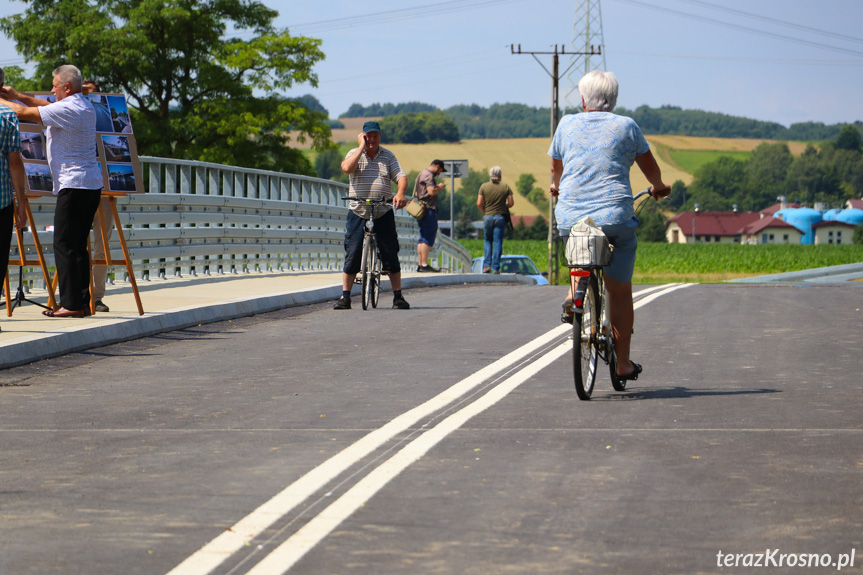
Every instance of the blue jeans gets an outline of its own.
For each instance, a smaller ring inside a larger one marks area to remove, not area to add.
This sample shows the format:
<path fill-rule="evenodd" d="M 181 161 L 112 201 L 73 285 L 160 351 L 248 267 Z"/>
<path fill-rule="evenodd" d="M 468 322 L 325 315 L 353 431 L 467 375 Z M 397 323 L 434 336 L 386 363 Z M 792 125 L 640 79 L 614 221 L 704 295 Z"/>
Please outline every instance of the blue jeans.
<path fill-rule="evenodd" d="M 500 272 L 500 262 L 505 231 L 506 224 L 504 216 L 500 215 L 485 216 L 483 220 L 484 226 L 484 253 L 483 268 L 491 267 L 494 272 Z"/>

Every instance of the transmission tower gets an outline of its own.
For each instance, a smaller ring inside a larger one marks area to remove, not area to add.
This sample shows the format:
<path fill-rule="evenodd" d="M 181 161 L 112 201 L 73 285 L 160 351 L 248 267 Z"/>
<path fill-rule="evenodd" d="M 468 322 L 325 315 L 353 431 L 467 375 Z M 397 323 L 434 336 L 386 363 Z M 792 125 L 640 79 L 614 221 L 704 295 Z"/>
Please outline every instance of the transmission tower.
<path fill-rule="evenodd" d="M 570 57 L 570 70 L 567 75 L 566 90 L 564 97 L 565 106 L 569 108 L 580 107 L 580 99 L 577 89 L 578 82 L 583 75 L 594 69 L 606 70 L 605 51 L 602 23 L 600 0 L 577 0 L 570 50 L 573 54 L 585 54 L 582 66 L 574 66 L 579 56 L 574 55 Z"/>

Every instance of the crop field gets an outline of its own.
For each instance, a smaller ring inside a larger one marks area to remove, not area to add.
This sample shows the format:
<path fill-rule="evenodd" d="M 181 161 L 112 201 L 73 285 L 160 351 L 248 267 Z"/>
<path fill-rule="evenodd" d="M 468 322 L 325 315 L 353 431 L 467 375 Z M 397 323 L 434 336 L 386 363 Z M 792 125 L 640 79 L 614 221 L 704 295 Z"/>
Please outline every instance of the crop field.
<path fill-rule="evenodd" d="M 644 242 L 639 245 L 633 284 L 656 284 L 678 282 L 714 283 L 732 279 L 854 263 L 863 262 L 863 245 L 781 245 L 683 244 L 648 243 Z M 543 241 L 507 240 L 504 244 L 504 253 L 530 256 L 542 271 L 548 271 L 548 258 L 547 243 Z M 476 257 L 482 256 L 483 240 L 459 240 Z M 560 275 L 566 281 L 566 268 L 562 268 Z"/>
<path fill-rule="evenodd" d="M 503 181 L 513 187 L 520 174 L 528 173 L 534 176 L 538 187 L 546 188 L 550 181 L 550 160 L 547 155 L 550 138 L 525 138 L 521 139 L 467 140 L 455 143 L 401 144 L 384 144 L 396 155 L 405 171 L 420 170 L 425 167 L 434 159 L 467 159 L 471 169 L 486 172 L 494 164 L 502 167 Z M 691 184 L 693 171 L 705 163 L 713 160 L 722 155 L 729 155 L 743 159 L 761 143 L 773 141 L 755 139 L 733 138 L 703 138 L 684 136 L 648 135 L 647 139 L 663 172 L 663 179 L 670 184 L 678 179 Z M 333 130 L 333 141 L 345 143 L 344 151 L 355 145 L 357 135 L 365 118 L 346 118 L 340 120 L 346 125 L 345 129 Z M 512 214 L 519 216 L 533 216 L 540 212 L 524 198 L 517 194 Z M 631 174 L 632 190 L 639 191 L 648 187 L 648 183 L 635 165 Z M 806 144 L 799 142 L 787 142 L 792 154 L 798 155 L 804 151 Z"/>

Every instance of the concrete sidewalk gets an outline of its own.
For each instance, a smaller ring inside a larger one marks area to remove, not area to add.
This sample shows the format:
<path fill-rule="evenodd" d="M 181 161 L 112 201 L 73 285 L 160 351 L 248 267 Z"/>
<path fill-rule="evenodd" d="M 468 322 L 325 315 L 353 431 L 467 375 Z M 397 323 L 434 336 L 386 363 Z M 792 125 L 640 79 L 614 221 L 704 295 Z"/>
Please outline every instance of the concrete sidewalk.
<path fill-rule="evenodd" d="M 139 315 L 130 283 L 109 285 L 104 300 L 112 311 L 80 319 L 47 318 L 42 315 L 43 308 L 26 302 L 18 306 L 10 318 L 4 313 L 0 325 L 0 369 L 73 352 L 195 325 L 262 313 L 293 306 L 335 301 L 341 294 L 341 272 L 274 272 L 190 278 L 175 278 L 139 281 L 138 288 L 145 314 Z M 425 287 L 471 283 L 535 283 L 531 279 L 513 274 L 492 275 L 472 274 L 433 274 L 403 273 L 402 284 L 409 302 L 410 290 Z M 45 290 L 35 290 L 25 296 L 30 300 L 45 304 L 48 298 Z M 385 293 L 381 297 L 381 307 L 389 307 L 389 299 Z M 384 292 L 390 291 L 389 281 L 385 280 L 382 287 Z M 360 293 L 359 285 L 355 285 L 354 296 Z M 356 307 L 361 306 L 355 296 Z"/>

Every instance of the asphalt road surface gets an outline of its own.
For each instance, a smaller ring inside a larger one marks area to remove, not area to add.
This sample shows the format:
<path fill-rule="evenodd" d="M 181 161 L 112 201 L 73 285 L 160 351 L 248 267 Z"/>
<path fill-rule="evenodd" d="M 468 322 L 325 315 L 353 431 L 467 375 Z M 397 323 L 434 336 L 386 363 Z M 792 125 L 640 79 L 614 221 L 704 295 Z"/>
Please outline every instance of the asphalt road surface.
<path fill-rule="evenodd" d="M 861 413 L 862 284 L 832 286 L 685 286 L 671 291 L 653 290 L 638 303 L 632 358 L 644 365 L 644 374 L 623 393 L 614 392 L 602 368 L 591 402 L 579 401 L 573 389 L 569 334 L 559 319 L 560 289 L 523 286 L 459 287 L 415 290 L 407 294 L 412 311 L 387 310 L 390 294 L 383 294 L 378 310 L 337 312 L 321 304 L 199 327 L 74 354 L 0 372 L 0 574 L 128 575 L 275 574 L 410 574 L 743 573 L 761 563 L 771 572 L 857 572 L 863 571 L 863 420 Z"/>

